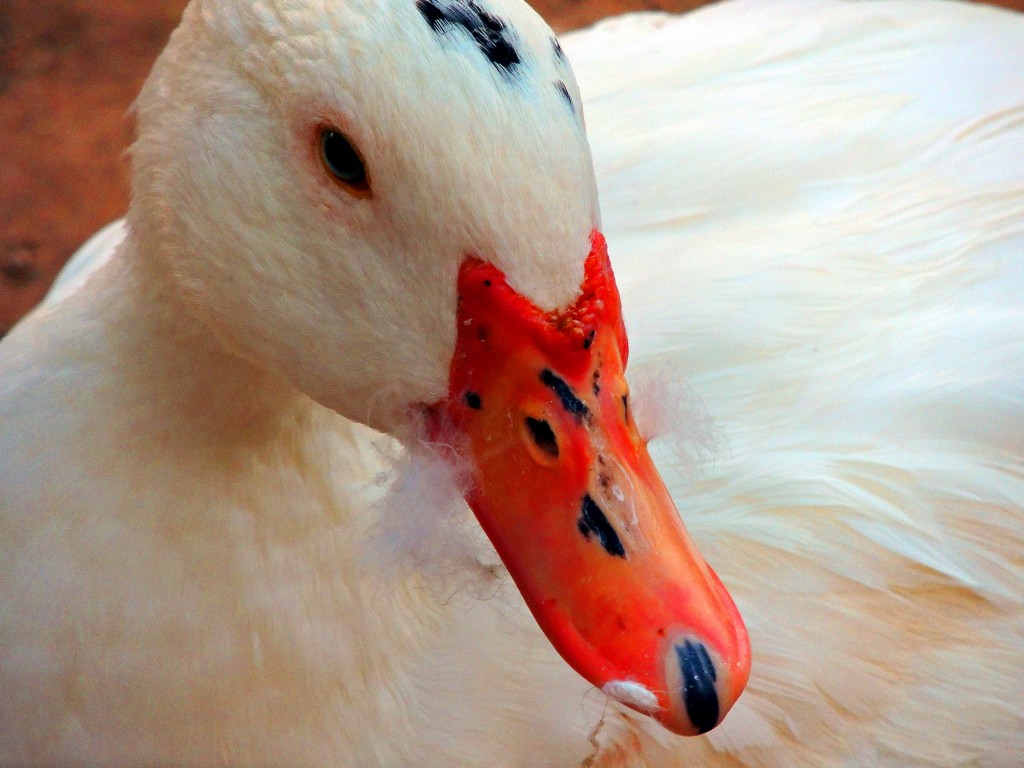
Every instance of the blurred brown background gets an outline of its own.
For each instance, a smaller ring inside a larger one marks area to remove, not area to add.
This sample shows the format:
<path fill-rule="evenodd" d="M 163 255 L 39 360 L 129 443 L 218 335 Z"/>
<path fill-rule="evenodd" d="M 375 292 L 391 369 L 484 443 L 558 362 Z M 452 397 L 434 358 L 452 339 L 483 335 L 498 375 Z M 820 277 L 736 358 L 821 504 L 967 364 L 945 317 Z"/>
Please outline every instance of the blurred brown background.
<path fill-rule="evenodd" d="M 131 128 L 124 114 L 178 18 L 187 0 L 0 0 L 0 293 L 0 336 L 41 298 L 59 268 L 81 242 L 102 225 L 122 214 L 127 204 L 125 148 L 131 140 Z M 531 0 L 534 6 L 559 33 L 589 24 L 604 16 L 639 10 L 684 11 L 703 4 L 707 0 Z M 995 0 L 995 4 L 1024 11 L 1024 0 Z"/>

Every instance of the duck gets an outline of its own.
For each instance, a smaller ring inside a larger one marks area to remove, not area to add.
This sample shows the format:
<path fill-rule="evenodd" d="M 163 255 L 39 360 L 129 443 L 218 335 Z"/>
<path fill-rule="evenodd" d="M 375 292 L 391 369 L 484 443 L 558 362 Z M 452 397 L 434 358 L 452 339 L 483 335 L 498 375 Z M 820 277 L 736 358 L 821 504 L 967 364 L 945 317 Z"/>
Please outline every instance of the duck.
<path fill-rule="evenodd" d="M 129 213 L 84 246 L 48 299 L 0 342 L 0 762 L 7 764 L 171 764 L 397 766 L 1011 766 L 1024 748 L 1024 455 L 1023 158 L 1022 17 L 959 3 L 729 0 L 683 16 L 630 14 L 560 38 L 517 0 L 293 0 L 277 3 L 192 0 L 139 97 Z"/>

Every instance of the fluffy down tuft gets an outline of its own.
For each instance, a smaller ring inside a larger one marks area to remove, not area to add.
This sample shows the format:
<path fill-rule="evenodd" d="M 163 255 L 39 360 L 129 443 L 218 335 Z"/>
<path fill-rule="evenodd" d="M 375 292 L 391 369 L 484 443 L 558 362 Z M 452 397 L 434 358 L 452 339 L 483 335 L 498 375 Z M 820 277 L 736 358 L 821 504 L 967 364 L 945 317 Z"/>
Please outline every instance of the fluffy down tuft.
<path fill-rule="evenodd" d="M 630 403 L 640 434 L 652 444 L 651 449 L 655 457 L 667 453 L 667 461 L 658 461 L 660 466 L 669 467 L 685 480 L 690 480 L 700 475 L 703 467 L 714 460 L 722 446 L 721 437 L 703 402 L 686 381 L 682 373 L 667 361 L 650 361 L 631 368 L 629 378 L 631 389 Z"/>
<path fill-rule="evenodd" d="M 505 572 L 498 556 L 475 521 L 464 499 L 470 481 L 468 468 L 444 455 L 446 447 L 420 442 L 405 451 L 389 440 L 377 446 L 391 469 L 377 476 L 376 485 L 383 492 L 376 504 L 380 516 L 371 531 L 363 558 L 364 567 L 379 572 L 382 579 L 391 580 L 417 575 L 438 601 L 446 602 L 461 591 L 480 598 L 490 598 L 500 585 Z"/>

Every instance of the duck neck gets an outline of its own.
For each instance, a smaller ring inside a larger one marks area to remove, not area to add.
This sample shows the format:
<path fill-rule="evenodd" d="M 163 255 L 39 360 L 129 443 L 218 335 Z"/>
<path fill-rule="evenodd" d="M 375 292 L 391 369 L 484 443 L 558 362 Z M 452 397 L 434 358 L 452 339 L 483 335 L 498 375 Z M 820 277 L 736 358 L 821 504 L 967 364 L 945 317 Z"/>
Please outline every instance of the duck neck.
<path fill-rule="evenodd" d="M 143 248 L 139 235 L 131 230 L 98 289 L 107 294 L 103 299 L 108 328 L 104 330 L 120 371 L 128 377 L 127 385 L 136 403 L 145 403 L 160 424 L 177 418 L 187 423 L 190 440 L 203 436 L 220 445 L 255 438 L 259 433 L 274 432 L 282 419 L 294 414 L 297 407 L 311 407 L 311 402 L 281 377 L 231 352 L 219 341 L 192 300 L 187 297 L 166 272 L 167 261 Z"/>

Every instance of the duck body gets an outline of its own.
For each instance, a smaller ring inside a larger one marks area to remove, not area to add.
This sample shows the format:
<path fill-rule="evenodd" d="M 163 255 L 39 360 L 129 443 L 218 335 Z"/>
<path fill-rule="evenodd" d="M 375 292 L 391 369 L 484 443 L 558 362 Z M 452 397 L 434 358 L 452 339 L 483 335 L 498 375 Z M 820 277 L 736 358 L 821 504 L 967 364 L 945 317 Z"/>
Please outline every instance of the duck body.
<path fill-rule="evenodd" d="M 724 3 L 678 18 L 659 15 L 626 16 L 561 40 L 580 84 L 608 238 L 630 333 L 635 407 L 669 434 L 651 443 L 686 522 L 735 598 L 750 630 L 755 659 L 748 690 L 722 725 L 702 738 L 682 739 L 607 699 L 558 659 L 443 473 L 402 458 L 394 440 L 325 406 L 236 347 L 161 274 L 151 230 L 129 218 L 129 235 L 85 283 L 32 314 L 0 344 L 0 596 L 0 763 L 132 763 L 387 766 L 633 766 L 1016 765 L 1024 743 L 1024 303 L 1024 19 L 993 9 L 904 0 L 869 4 L 830 2 Z M 417 504 L 417 523 L 395 521 L 396 508 Z M 389 492 L 380 483 L 396 462 L 403 468 Z"/>
<path fill-rule="evenodd" d="M 755 670 L 742 703 L 708 739 L 731 756 L 705 754 L 694 764 L 805 765 L 1013 765 L 1018 761 L 1024 709 L 1011 689 L 1024 679 L 1022 585 L 1024 394 L 1020 346 L 1023 220 L 1021 16 L 954 4 L 796 4 L 754 12 L 752 4 L 707 10 L 693 26 L 624 18 L 590 32 L 581 48 L 568 47 L 581 81 L 609 240 L 629 245 L 619 262 L 626 315 L 633 324 L 633 366 L 664 359 L 696 391 L 721 428 L 722 449 L 693 484 L 673 486 L 684 514 L 733 593 L 751 630 Z M 601 51 L 633 26 L 648 76 L 607 65 Z"/>
<path fill-rule="evenodd" d="M 157 759 L 174 763 L 412 765 L 423 759 L 442 764 L 484 765 L 496 743 L 504 743 L 510 766 L 529 759 L 506 730 L 508 700 L 530 701 L 518 731 L 561 738 L 562 749 L 575 746 L 544 722 L 565 702 L 545 689 L 557 679 L 583 699 L 587 688 L 550 650 L 515 595 L 494 596 L 502 581 L 489 573 L 454 597 L 425 584 L 414 570 L 368 564 L 364 550 L 376 520 L 377 476 L 390 468 L 382 453 L 389 438 L 339 416 L 250 369 L 184 330 L 154 302 L 137 305 L 119 254 L 83 288 L 53 309 L 67 326 L 82 330 L 72 338 L 54 338 L 49 348 L 19 333 L 5 351 L 35 393 L 61 387 L 63 408 L 51 408 L 27 395 L 15 402 L 35 415 L 33 430 L 8 436 L 6 493 L 23 515 L 6 518 L 5 690 L 22 694 L 4 699 L 4 754 L 20 762 L 131 763 Z M 473 676 L 510 662 L 493 654 L 487 640 L 498 632 L 518 638 L 508 650 L 544 672 L 534 680 L 506 673 L 488 686 L 487 703 L 462 696 Z M 69 415 L 87 380 L 93 384 L 90 406 L 77 421 Z M 478 739 L 459 744 L 450 735 L 479 720 Z M 130 327 L 92 315 L 95 307 L 138 320 Z M 153 377 L 124 377 L 125 367 L 145 359 Z M 44 363 L 51 354 L 70 363 L 63 376 Z M 197 364 L 217 379 L 196 376 Z M 481 721 L 480 707 L 496 708 Z"/>

